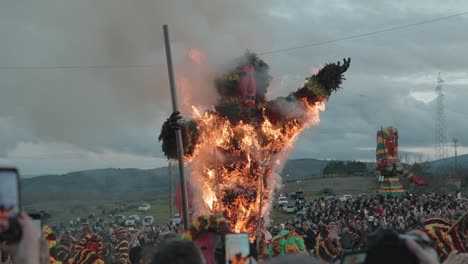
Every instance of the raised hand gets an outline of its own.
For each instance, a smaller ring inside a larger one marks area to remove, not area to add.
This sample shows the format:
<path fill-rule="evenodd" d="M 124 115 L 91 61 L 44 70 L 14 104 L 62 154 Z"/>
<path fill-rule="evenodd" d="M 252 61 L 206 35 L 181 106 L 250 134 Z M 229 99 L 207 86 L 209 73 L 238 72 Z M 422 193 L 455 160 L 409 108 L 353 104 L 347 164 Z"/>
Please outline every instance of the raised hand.
<path fill-rule="evenodd" d="M 172 129 L 176 129 L 176 130 L 181 128 L 181 124 L 180 121 L 182 118 L 182 117 L 178 111 L 176 111 L 172 113 L 168 120 L 169 121 L 169 125 Z"/>
<path fill-rule="evenodd" d="M 336 66 L 340 67 L 339 68 L 341 73 L 342 73 L 346 72 L 350 65 L 350 61 L 352 60 L 348 57 L 347 61 L 345 57 L 343 60 L 343 65 L 339 65 L 341 64 L 339 60 L 336 64 Z"/>
<path fill-rule="evenodd" d="M 429 185 L 424 181 L 424 179 L 420 177 L 415 176 L 411 178 L 411 181 L 416 184 L 421 186 L 425 186 Z"/>

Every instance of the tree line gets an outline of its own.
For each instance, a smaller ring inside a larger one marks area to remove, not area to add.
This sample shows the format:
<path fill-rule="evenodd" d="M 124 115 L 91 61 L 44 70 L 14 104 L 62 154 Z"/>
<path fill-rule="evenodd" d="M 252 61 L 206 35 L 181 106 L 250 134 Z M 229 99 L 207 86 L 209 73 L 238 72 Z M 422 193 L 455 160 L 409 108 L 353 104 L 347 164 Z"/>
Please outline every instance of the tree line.
<path fill-rule="evenodd" d="M 359 161 L 348 161 L 348 162 L 332 160 L 325 167 L 322 171 L 323 175 L 360 175 L 368 173 L 368 168 L 366 164 L 366 163 Z"/>

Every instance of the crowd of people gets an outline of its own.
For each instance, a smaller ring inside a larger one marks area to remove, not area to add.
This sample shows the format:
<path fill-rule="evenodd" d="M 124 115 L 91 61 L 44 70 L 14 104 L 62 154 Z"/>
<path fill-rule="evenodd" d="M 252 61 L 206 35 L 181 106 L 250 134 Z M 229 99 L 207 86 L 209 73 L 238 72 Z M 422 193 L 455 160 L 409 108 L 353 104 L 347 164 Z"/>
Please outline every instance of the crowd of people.
<path fill-rule="evenodd" d="M 308 257 L 300 257 L 293 263 L 320 263 L 320 241 L 332 237 L 332 242 L 336 239 L 340 255 L 362 250 L 368 234 L 376 231 L 378 227 L 385 226 L 404 232 L 422 228 L 422 224 L 426 219 L 435 217 L 455 219 L 468 209 L 468 200 L 459 193 L 438 194 L 428 193 L 420 195 L 406 194 L 400 197 L 382 196 L 362 196 L 344 201 L 333 199 L 316 199 L 306 208 L 304 221 L 291 221 L 267 228 L 270 235 L 265 236 L 265 255 L 258 254 L 261 263 L 266 259 L 272 263 L 291 263 L 292 259 L 271 258 L 276 246 L 274 240 L 283 236 L 296 239 L 300 252 Z M 102 230 L 93 230 L 86 226 L 79 230 L 56 230 L 55 249 L 51 256 L 53 264 L 58 262 L 74 264 L 89 263 L 93 264 L 110 263 L 132 264 L 139 263 L 205 263 L 201 249 L 192 241 L 182 239 L 181 231 L 172 225 L 154 227 L 126 228 L 121 226 Z M 3 252 L 2 263 L 12 263 L 10 256 L 18 256 L 19 252 L 29 258 L 36 258 L 32 253 L 24 253 L 37 248 L 43 248 L 39 252 L 51 249 L 28 240 L 35 240 L 31 233 L 30 219 L 26 216 L 22 216 L 23 238 L 19 245 L 13 247 L 3 244 L 0 248 Z M 420 258 L 427 258 L 431 260 L 422 263 L 439 263 L 438 257 L 430 257 L 436 251 L 429 253 L 418 246 L 411 250 Z M 445 263 L 467 263 L 468 259 L 466 255 L 452 253 Z M 46 263 L 40 253 L 36 261 L 14 262 L 17 263 Z M 279 256 L 288 253 L 281 248 Z M 90 253 L 93 249 L 99 256 Z M 419 237 L 429 238 L 423 234 Z"/>

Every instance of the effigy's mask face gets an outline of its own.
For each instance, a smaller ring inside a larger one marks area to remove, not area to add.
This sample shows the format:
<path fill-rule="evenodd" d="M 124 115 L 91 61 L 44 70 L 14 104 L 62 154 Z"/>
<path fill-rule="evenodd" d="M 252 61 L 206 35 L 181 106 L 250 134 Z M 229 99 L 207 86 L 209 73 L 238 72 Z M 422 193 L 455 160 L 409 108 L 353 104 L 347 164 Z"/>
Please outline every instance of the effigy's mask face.
<path fill-rule="evenodd" d="M 246 106 L 251 107 L 255 106 L 256 98 L 256 91 L 255 68 L 252 64 L 248 64 L 239 68 L 237 73 L 239 77 L 238 87 L 241 98 L 242 103 Z"/>
<path fill-rule="evenodd" d="M 398 153 L 398 135 L 391 133 L 385 140 L 386 149 L 391 156 L 396 156 Z"/>

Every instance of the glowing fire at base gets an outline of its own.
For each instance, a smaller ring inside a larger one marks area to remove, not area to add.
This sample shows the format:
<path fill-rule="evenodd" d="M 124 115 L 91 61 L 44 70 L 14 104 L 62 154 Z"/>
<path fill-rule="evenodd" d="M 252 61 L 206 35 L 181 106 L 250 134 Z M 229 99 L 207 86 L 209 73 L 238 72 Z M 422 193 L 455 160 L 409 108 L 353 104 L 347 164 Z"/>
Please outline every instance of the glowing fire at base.
<path fill-rule="evenodd" d="M 271 200 L 273 192 L 280 184 L 279 180 L 275 179 L 274 173 L 281 169 L 281 160 L 291 148 L 298 134 L 305 128 L 310 125 L 319 123 L 319 112 L 324 110 L 324 102 L 309 105 L 306 100 L 301 100 L 296 104 L 299 113 L 296 118 L 291 119 L 285 123 L 273 125 L 264 114 L 262 123 L 256 125 L 241 123 L 234 125 L 226 118 L 214 112 L 201 113 L 193 107 L 193 117 L 199 126 L 200 136 L 200 142 L 191 161 L 192 173 L 189 180 L 194 191 L 193 204 L 196 215 L 219 213 L 218 209 L 221 202 L 221 212 L 231 221 L 231 228 L 236 232 L 248 232 L 253 239 L 257 227 L 260 210 L 260 199 L 262 199 L 262 216 L 266 216 L 270 208 L 269 200 Z M 217 181 L 219 181 L 221 199 L 217 195 Z M 263 195 L 259 193 L 261 181 L 263 184 Z"/>

